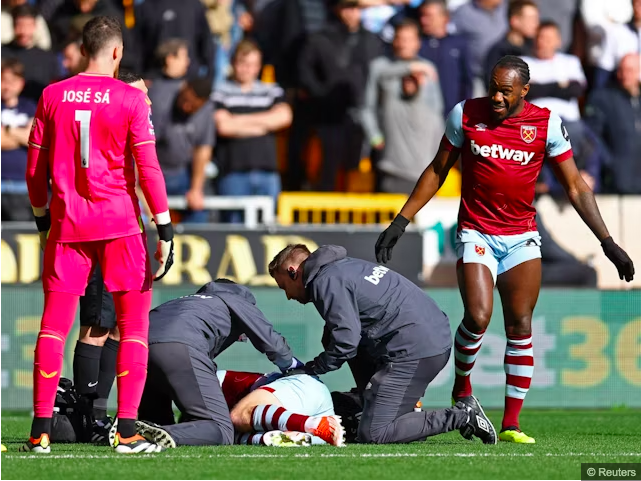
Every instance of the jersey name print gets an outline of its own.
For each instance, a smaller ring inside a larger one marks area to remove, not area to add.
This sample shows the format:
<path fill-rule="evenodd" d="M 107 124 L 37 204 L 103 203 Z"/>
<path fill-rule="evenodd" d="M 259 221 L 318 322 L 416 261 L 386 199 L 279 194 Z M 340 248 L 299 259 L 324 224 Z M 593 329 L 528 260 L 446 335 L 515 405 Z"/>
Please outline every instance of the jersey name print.
<path fill-rule="evenodd" d="M 46 170 L 39 166 L 36 171 L 38 186 L 47 184 L 46 176 L 51 177 L 51 230 L 48 238 L 57 242 L 69 242 L 105 240 L 141 233 L 139 221 L 140 211 L 135 189 L 135 173 L 132 150 L 135 146 L 155 142 L 154 132 L 151 124 L 150 109 L 143 92 L 123 82 L 105 75 L 80 74 L 49 86 L 44 91 L 39 102 L 29 141 L 31 149 L 39 149 L 48 156 Z M 39 186 L 32 193 L 41 206 L 47 203 L 46 192 L 42 193 Z"/>

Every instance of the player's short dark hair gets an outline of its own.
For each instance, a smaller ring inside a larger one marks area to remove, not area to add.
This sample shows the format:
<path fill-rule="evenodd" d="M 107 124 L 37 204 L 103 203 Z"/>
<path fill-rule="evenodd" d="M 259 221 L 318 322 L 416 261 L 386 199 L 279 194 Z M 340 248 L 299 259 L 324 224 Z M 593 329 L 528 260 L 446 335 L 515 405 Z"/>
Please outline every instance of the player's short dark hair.
<path fill-rule="evenodd" d="M 122 27 L 118 19 L 112 16 L 97 16 L 87 22 L 82 31 L 82 40 L 86 55 L 90 58 L 94 57 L 112 41 L 115 40 L 122 42 Z"/>
<path fill-rule="evenodd" d="M 1 66 L 1 71 L 3 72 L 7 70 L 11 72 L 15 75 L 24 79 L 24 65 L 16 58 L 6 58 L 2 59 Z"/>
<path fill-rule="evenodd" d="M 130 84 L 143 80 L 142 76 L 136 73 L 129 71 L 125 71 L 121 70 L 119 71 L 118 80 L 119 80 L 125 83 Z"/>
<path fill-rule="evenodd" d="M 418 22 L 417 22 L 413 19 L 409 18 L 405 18 L 394 25 L 394 31 L 396 35 L 400 30 L 401 30 L 405 28 L 411 28 L 415 30 L 417 34 L 420 34 L 420 28 Z"/>
<path fill-rule="evenodd" d="M 511 55 L 506 55 L 497 62 L 493 68 L 493 72 L 497 69 L 502 68 L 511 70 L 515 70 L 519 75 L 521 81 L 523 85 L 529 84 L 530 76 L 530 72 L 528 64 L 521 58 L 517 56 Z"/>
<path fill-rule="evenodd" d="M 15 6 L 11 11 L 11 15 L 14 22 L 19 18 L 29 17 L 30 18 L 36 19 L 38 15 L 38 10 L 33 6 L 26 3 L 21 5 Z"/>
<path fill-rule="evenodd" d="M 508 6 L 508 19 L 510 19 L 521 14 L 523 10 L 527 7 L 532 7 L 538 10 L 538 6 L 534 0 L 512 0 Z"/>
<path fill-rule="evenodd" d="M 190 79 L 187 83 L 187 87 L 191 89 L 195 93 L 198 98 L 203 99 L 209 99 L 212 89 L 212 82 L 211 78 L 207 77 L 201 77 Z"/>
<path fill-rule="evenodd" d="M 283 265 L 289 260 L 301 256 L 308 257 L 311 253 L 308 247 L 304 244 L 289 244 L 275 256 L 268 266 L 269 273 L 273 278 L 276 271 L 280 270 Z"/>
<path fill-rule="evenodd" d="M 545 20 L 547 21 L 540 22 L 538 30 L 539 32 L 544 29 L 549 28 L 553 28 L 557 30 L 560 34 L 560 29 L 559 24 L 552 20 Z"/>
<path fill-rule="evenodd" d="M 165 59 L 169 56 L 175 56 L 178 54 L 179 50 L 183 48 L 188 49 L 188 45 L 185 39 L 179 38 L 171 38 L 166 40 L 159 44 L 155 51 L 155 57 L 160 63 L 164 65 Z"/>

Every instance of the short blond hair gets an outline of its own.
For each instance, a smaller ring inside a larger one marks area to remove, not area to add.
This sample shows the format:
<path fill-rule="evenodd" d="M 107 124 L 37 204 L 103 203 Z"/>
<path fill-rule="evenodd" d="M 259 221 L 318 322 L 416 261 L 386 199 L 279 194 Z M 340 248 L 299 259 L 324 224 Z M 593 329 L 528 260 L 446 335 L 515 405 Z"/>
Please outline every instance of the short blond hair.
<path fill-rule="evenodd" d="M 305 244 L 289 244 L 275 256 L 269 264 L 268 269 L 269 273 L 273 278 L 275 273 L 282 268 L 284 264 L 291 260 L 302 258 L 306 259 L 311 253 L 311 252 Z"/>

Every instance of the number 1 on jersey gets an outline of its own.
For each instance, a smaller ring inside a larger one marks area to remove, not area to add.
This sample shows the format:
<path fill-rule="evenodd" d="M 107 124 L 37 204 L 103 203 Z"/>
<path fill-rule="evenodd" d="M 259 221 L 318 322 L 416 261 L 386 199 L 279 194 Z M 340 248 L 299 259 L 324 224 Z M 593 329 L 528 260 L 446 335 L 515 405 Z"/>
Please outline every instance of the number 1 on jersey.
<path fill-rule="evenodd" d="M 89 166 L 90 138 L 90 134 L 91 110 L 75 110 L 75 121 L 80 123 L 80 147 L 81 167 L 88 168 Z"/>

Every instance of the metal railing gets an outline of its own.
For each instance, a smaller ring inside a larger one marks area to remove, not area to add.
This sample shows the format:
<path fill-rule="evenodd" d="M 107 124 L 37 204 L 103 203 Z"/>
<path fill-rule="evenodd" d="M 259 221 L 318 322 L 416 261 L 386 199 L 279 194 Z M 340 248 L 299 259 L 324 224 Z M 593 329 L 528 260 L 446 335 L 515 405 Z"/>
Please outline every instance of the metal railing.
<path fill-rule="evenodd" d="M 255 228 L 262 224 L 267 225 L 271 225 L 275 224 L 275 206 L 273 198 L 266 196 L 209 196 L 204 198 L 204 208 L 208 210 L 244 210 L 244 225 L 249 228 Z M 185 197 L 181 196 L 169 196 L 168 199 L 169 208 L 178 210 L 187 208 L 187 202 Z M 261 222 L 259 222 L 259 211 L 262 211 L 262 217 Z"/>

